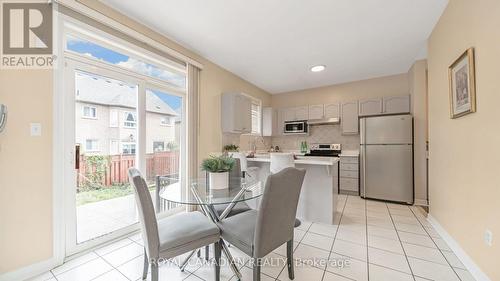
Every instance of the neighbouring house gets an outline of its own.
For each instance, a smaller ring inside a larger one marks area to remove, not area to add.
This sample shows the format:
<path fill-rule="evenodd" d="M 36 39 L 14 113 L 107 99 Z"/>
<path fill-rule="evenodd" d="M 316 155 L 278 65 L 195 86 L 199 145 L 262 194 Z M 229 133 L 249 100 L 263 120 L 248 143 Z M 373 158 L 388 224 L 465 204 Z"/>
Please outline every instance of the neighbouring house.
<path fill-rule="evenodd" d="M 135 154 L 137 149 L 137 127 L 138 117 L 136 112 L 138 92 L 138 86 L 116 80 L 84 73 L 77 73 L 75 82 L 76 106 L 75 110 L 76 118 L 76 143 L 80 145 L 81 152 L 87 155 L 104 155 Z M 178 146 L 179 140 L 179 135 L 180 119 L 180 112 L 173 109 L 156 94 L 152 90 L 147 90 L 146 101 L 146 154 L 169 150 Z"/>

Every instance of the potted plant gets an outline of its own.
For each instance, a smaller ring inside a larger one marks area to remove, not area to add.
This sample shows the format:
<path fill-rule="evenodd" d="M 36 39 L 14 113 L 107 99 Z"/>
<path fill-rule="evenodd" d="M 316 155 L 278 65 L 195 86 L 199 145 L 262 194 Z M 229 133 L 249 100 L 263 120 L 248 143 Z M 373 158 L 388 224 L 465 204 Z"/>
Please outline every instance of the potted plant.
<path fill-rule="evenodd" d="M 229 184 L 229 172 L 234 167 L 235 161 L 231 156 L 224 155 L 214 156 L 212 155 L 208 158 L 203 160 L 201 166 L 202 170 L 208 172 L 209 182 L 209 187 L 212 189 L 227 189 Z"/>
<path fill-rule="evenodd" d="M 238 146 L 234 144 L 228 144 L 223 147 L 223 151 L 226 152 L 235 152 L 239 151 L 239 146 Z"/>

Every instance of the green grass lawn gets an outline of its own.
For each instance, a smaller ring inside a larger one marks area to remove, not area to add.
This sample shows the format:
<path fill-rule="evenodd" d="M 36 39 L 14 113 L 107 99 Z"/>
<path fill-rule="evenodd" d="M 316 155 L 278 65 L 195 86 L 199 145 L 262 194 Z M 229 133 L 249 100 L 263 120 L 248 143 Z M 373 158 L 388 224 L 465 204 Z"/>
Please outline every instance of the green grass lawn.
<path fill-rule="evenodd" d="M 100 201 L 107 200 L 133 194 L 133 190 L 131 186 L 127 184 L 128 185 L 115 185 L 99 188 L 101 189 L 87 190 L 81 191 L 76 194 L 76 202 L 77 206 Z M 154 191 L 155 186 L 150 184 L 149 189 Z"/>

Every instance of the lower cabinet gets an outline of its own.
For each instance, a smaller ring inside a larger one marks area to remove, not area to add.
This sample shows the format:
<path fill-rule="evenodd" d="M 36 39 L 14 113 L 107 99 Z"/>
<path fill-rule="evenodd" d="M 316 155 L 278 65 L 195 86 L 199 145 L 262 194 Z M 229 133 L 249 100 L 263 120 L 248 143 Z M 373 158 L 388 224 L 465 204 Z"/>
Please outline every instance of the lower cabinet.
<path fill-rule="evenodd" d="M 358 194 L 359 190 L 359 156 L 340 156 L 340 192 L 344 191 L 346 193 L 354 194 Z"/>

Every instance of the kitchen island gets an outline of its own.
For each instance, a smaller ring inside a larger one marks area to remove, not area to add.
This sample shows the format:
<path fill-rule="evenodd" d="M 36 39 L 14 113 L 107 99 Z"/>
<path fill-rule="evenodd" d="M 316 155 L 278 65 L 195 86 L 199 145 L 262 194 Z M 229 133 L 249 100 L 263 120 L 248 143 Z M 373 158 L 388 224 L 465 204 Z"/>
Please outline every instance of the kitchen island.
<path fill-rule="evenodd" d="M 297 212 L 297 217 L 305 221 L 332 224 L 339 223 L 335 221 L 336 215 L 339 175 L 339 158 L 335 157 L 309 157 L 299 156 L 295 161 L 295 166 L 298 168 L 306 169 L 306 173 L 299 200 Z M 256 167 L 259 169 L 251 169 L 251 176 L 257 176 L 260 180 L 265 181 L 270 172 L 270 161 L 269 157 L 264 157 L 248 158 L 248 167 Z"/>

